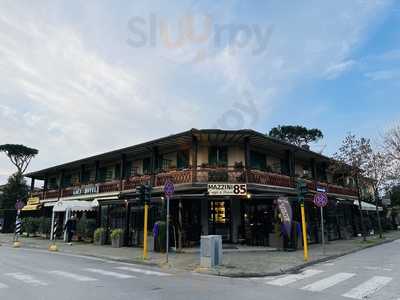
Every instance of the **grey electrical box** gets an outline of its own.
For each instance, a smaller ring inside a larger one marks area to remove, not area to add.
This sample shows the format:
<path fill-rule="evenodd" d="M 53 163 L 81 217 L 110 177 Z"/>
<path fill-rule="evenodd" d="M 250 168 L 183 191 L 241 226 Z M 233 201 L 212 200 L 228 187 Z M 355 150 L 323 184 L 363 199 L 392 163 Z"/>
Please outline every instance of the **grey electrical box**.
<path fill-rule="evenodd" d="M 200 262 L 201 267 L 210 268 L 222 264 L 222 260 L 223 256 L 222 251 L 222 237 L 219 235 L 208 235 L 206 236 L 201 236 Z"/>

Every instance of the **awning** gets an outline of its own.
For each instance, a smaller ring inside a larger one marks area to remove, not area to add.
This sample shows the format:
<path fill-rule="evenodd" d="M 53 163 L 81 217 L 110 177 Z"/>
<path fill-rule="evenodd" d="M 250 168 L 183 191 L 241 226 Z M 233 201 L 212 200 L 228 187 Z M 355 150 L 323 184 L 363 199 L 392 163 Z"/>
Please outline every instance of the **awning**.
<path fill-rule="evenodd" d="M 376 211 L 376 206 L 373 204 L 368 203 L 363 201 L 361 201 L 362 210 L 365 211 Z M 354 203 L 354 205 L 359 206 L 359 204 L 358 200 L 355 200 Z M 378 207 L 378 211 L 383 211 L 383 208 L 382 207 Z"/>
<path fill-rule="evenodd" d="M 39 204 L 35 204 L 37 205 L 27 205 L 22 208 L 22 211 L 35 211 L 40 209 L 41 207 L 41 205 Z"/>
<path fill-rule="evenodd" d="M 88 201 L 70 200 L 69 201 L 65 200 L 60 200 L 54 205 L 53 210 L 55 212 L 64 212 L 68 210 L 73 211 L 93 211 L 98 205 L 92 201 Z"/>

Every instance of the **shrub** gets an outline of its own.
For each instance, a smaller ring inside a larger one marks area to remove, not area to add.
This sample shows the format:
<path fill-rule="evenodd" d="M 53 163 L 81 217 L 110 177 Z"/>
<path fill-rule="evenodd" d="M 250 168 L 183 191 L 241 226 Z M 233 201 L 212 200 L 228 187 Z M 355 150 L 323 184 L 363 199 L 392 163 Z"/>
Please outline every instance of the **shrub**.
<path fill-rule="evenodd" d="M 101 228 L 97 228 L 94 232 L 93 238 L 96 243 L 97 243 L 101 240 L 103 235 L 104 235 L 105 231 L 105 229 L 100 227 Z"/>
<path fill-rule="evenodd" d="M 37 224 L 39 233 L 47 235 L 49 235 L 49 234 L 51 230 L 51 218 L 41 217 L 37 219 Z"/>

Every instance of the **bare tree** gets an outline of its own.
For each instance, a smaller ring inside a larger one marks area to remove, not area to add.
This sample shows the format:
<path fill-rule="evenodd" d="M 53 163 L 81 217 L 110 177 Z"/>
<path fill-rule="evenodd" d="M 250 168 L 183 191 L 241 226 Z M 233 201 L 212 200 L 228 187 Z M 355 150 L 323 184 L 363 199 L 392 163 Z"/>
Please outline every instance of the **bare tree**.
<path fill-rule="evenodd" d="M 355 181 L 358 195 L 358 199 L 361 223 L 361 228 L 364 242 L 366 240 L 366 233 L 363 214 L 361 196 L 362 198 L 361 187 L 361 183 L 360 181 L 363 175 L 364 170 L 368 162 L 368 158 L 372 151 L 371 145 L 369 139 L 361 138 L 358 139 L 354 134 L 349 133 L 343 141 L 341 146 L 338 150 L 334 155 L 334 162 L 331 167 L 335 173 L 343 174 L 347 174 L 352 177 Z"/>
<path fill-rule="evenodd" d="M 384 140 L 384 142 L 386 150 L 391 157 L 399 162 L 400 162 L 400 125 L 396 125 L 398 126 L 395 126 L 386 133 Z"/>
<path fill-rule="evenodd" d="M 379 205 L 381 202 L 380 194 L 381 194 L 387 186 L 390 179 L 391 172 L 392 160 L 390 156 L 386 154 L 379 152 L 371 152 L 368 157 L 367 163 L 366 164 L 364 176 L 362 180 L 363 184 L 368 186 L 372 186 L 373 190 L 373 195 L 375 202 L 379 231 L 379 237 L 382 238 L 383 234 L 382 226 L 379 211 Z"/>

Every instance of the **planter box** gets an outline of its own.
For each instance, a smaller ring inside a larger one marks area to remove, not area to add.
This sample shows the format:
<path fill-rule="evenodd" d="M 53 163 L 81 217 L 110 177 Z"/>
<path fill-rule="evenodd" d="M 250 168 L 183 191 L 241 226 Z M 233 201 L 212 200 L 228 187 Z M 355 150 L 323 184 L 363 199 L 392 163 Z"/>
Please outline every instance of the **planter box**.
<path fill-rule="evenodd" d="M 123 246 L 123 235 L 122 235 L 118 238 L 116 238 L 111 240 L 112 244 L 112 247 L 115 248 L 119 248 Z"/>
<path fill-rule="evenodd" d="M 104 232 L 105 233 L 101 234 L 100 239 L 96 241 L 97 240 L 94 240 L 94 244 L 97 245 L 105 245 L 106 241 L 106 233 Z"/>

